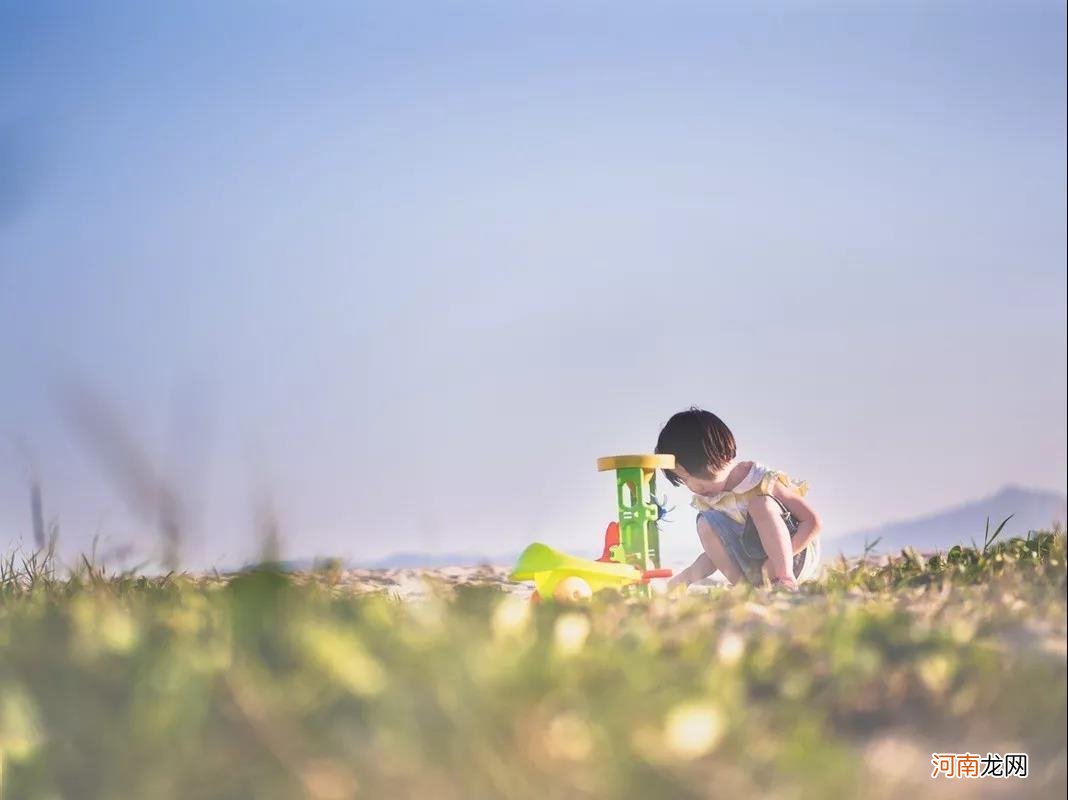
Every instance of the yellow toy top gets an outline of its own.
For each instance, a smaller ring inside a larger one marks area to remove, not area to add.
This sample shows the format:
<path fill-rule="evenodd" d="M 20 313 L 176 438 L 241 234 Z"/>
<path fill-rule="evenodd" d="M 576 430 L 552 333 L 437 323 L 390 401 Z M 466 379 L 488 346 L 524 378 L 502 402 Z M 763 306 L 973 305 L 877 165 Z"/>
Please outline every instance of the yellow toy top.
<path fill-rule="evenodd" d="M 622 455 L 598 458 L 597 463 L 598 471 L 605 471 L 623 468 L 663 469 L 673 469 L 675 465 L 675 455 L 634 454 L 632 455 Z"/>

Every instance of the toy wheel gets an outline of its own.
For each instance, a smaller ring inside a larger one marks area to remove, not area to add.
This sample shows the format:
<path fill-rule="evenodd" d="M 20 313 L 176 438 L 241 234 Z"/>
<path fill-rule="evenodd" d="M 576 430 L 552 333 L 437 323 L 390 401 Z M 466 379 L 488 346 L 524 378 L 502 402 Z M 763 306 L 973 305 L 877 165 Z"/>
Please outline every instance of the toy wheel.
<path fill-rule="evenodd" d="M 556 586 L 554 592 L 554 599 L 559 602 L 570 603 L 578 602 L 589 599 L 592 595 L 592 591 L 590 586 L 587 581 L 577 576 L 568 576 L 559 581 Z"/>

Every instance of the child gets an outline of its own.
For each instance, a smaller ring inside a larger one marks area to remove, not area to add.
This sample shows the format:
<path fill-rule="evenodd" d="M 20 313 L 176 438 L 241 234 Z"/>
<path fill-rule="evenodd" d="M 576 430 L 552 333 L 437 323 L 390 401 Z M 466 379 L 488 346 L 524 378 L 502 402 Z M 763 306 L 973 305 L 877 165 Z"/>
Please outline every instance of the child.
<path fill-rule="evenodd" d="M 673 415 L 659 434 L 655 453 L 675 455 L 676 469 L 663 471 L 669 482 L 676 486 L 684 484 L 694 495 L 691 505 L 698 510 L 696 529 L 704 551 L 693 564 L 670 579 L 669 588 L 686 585 L 719 570 L 733 585 L 743 578 L 754 585 L 764 585 L 766 573 L 772 585 L 796 591 L 798 581 L 813 577 L 819 557 L 818 535 L 822 525 L 818 514 L 804 498 L 808 485 L 751 461 L 736 462 L 736 444 L 730 429 L 714 414 L 694 407 Z"/>

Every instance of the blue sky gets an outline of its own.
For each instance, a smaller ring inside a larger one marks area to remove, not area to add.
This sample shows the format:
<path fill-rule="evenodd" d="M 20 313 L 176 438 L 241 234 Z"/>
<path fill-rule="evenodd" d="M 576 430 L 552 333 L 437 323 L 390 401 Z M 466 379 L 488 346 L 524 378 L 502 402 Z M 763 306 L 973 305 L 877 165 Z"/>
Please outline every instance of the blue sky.
<path fill-rule="evenodd" d="M 515 551 L 534 538 L 589 551 L 613 512 L 611 482 L 592 467 L 597 456 L 650 449 L 662 422 L 690 403 L 716 410 L 735 430 L 743 454 L 808 479 L 832 535 L 985 495 L 1008 482 L 1063 491 L 1066 480 L 1065 8 L 1060 3 L 289 3 L 86 4 L 0 3 L 0 544 L 29 536 L 26 472 L 36 469 L 68 552 L 85 548 L 94 534 L 150 552 L 155 543 L 68 412 L 72 385 L 100 397 L 188 507 L 188 564 L 233 563 L 254 552 L 256 498 L 273 498 L 289 556 L 332 553 L 371 558 L 399 549 Z M 681 509 L 664 548 L 682 558 L 697 548 Z"/>

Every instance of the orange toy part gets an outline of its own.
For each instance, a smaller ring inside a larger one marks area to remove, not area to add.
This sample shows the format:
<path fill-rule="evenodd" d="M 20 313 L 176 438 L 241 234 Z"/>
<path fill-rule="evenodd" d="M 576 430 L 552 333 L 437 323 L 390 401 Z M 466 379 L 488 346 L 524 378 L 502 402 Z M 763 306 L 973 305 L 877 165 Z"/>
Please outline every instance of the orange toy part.
<path fill-rule="evenodd" d="M 620 544 L 620 535 L 618 522 L 613 521 L 608 524 L 605 532 L 604 547 L 601 557 L 596 560 L 600 562 L 610 562 L 613 560 L 611 556 L 611 548 Z"/>
<path fill-rule="evenodd" d="M 668 568 L 658 569 L 648 570 L 642 573 L 641 583 L 648 583 L 651 579 L 664 578 L 671 578 L 673 574 L 672 570 Z"/>

